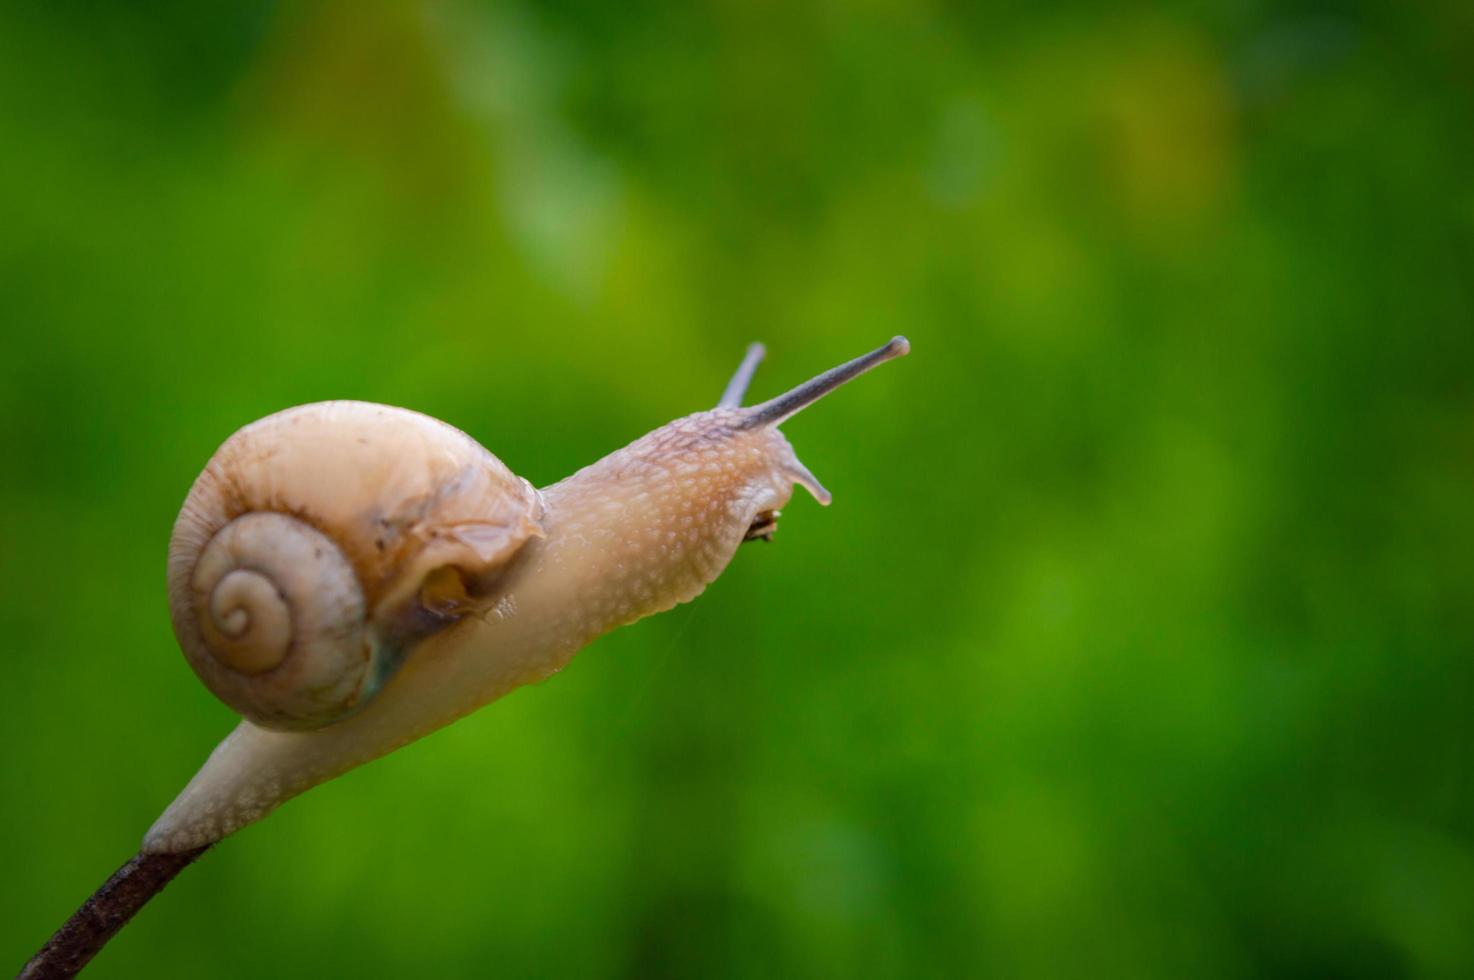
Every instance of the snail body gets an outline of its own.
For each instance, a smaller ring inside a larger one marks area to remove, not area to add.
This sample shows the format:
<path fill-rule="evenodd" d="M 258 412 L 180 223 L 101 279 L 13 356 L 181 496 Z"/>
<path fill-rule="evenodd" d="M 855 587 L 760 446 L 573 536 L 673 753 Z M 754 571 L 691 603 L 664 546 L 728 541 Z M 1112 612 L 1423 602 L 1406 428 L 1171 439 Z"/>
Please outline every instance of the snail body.
<path fill-rule="evenodd" d="M 170 542 L 170 616 L 187 659 L 210 689 L 244 717 L 144 837 L 145 853 L 183 852 L 218 841 L 307 789 L 428 734 L 523 684 L 548 677 L 599 634 L 694 598 L 721 573 L 745 539 L 768 537 L 797 484 L 827 505 L 829 494 L 799 461 L 777 425 L 845 381 L 909 349 L 902 337 L 770 401 L 744 409 L 739 403 L 762 350 L 754 346 L 716 408 L 676 420 L 551 486 L 538 491 L 460 430 L 414 412 L 360 402 L 329 402 L 289 409 L 246 427 L 222 445 L 190 491 Z"/>

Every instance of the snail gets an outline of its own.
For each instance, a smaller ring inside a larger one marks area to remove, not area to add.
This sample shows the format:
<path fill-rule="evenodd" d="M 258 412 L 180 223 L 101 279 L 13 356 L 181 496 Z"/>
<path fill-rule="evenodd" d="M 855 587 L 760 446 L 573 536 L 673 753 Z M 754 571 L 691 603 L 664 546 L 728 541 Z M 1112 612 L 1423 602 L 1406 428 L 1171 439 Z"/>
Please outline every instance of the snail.
<path fill-rule="evenodd" d="M 760 405 L 740 405 L 763 351 L 754 343 L 715 408 L 677 419 L 551 486 L 537 490 L 464 432 L 415 411 L 361 402 L 331 401 L 290 408 L 246 426 L 223 443 L 189 490 L 169 544 L 168 589 L 172 625 L 187 661 L 210 690 L 243 718 L 145 835 L 140 856 L 118 874 L 158 869 L 163 884 L 201 851 L 311 787 L 403 746 L 526 684 L 556 673 L 581 648 L 604 632 L 695 598 L 722 572 L 744 540 L 770 539 L 796 484 L 827 506 L 831 495 L 801 463 L 777 427 L 805 407 L 866 370 L 910 351 L 906 338 L 900 337 Z"/>

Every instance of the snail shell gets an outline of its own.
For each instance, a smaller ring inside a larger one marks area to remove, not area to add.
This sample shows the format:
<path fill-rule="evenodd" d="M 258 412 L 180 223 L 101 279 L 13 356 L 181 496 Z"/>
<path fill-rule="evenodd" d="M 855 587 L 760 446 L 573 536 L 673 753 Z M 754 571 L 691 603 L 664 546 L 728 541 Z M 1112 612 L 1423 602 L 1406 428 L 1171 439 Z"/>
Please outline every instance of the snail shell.
<path fill-rule="evenodd" d="M 350 716 L 388 682 L 415 641 L 489 607 L 496 579 L 530 537 L 542 535 L 542 503 L 538 491 L 459 429 L 413 411 L 368 403 L 343 401 L 300 406 L 266 417 L 238 431 L 219 448 L 187 496 L 171 537 L 168 574 L 171 617 L 180 644 L 191 666 L 216 696 L 259 726 L 276 729 L 314 729 Z"/>

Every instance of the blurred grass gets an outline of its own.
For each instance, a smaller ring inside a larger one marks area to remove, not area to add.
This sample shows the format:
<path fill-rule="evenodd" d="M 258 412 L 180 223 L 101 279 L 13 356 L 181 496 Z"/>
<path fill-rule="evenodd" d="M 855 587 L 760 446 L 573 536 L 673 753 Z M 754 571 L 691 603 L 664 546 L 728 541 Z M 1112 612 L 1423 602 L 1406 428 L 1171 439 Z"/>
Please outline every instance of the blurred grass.
<path fill-rule="evenodd" d="M 1450 977 L 1474 975 L 1474 660 L 1474 344 L 1473 19 L 1465 3 L 1059 5 L 443 3 L 11 4 L 0 9 L 0 446 L 0 621 L 11 650 L 0 718 L 1 946 L 16 966 L 119 861 L 232 722 L 186 670 L 169 633 L 162 583 L 163 550 L 178 503 L 211 450 L 238 425 L 292 403 L 348 396 L 411 406 L 464 427 L 530 480 L 545 485 L 667 419 L 713 402 L 749 339 L 770 344 L 755 393 L 765 396 L 901 332 L 917 351 L 786 427 L 801 456 L 837 494 L 830 512 L 796 499 L 773 547 L 749 547 L 700 601 L 601 640 L 561 675 L 293 803 L 191 869 L 96 961 L 96 976 L 1235 976 Z"/>

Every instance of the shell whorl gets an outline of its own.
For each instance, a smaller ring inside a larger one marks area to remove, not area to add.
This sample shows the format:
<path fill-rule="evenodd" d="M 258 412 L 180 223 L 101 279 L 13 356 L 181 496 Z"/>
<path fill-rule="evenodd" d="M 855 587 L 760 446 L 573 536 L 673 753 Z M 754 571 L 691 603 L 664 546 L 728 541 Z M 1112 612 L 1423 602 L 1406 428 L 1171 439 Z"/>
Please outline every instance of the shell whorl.
<path fill-rule="evenodd" d="M 367 631 L 365 596 L 352 567 L 330 537 L 300 519 L 282 513 L 247 513 L 225 524 L 207 543 L 189 576 L 187 614 L 179 632 L 188 659 L 212 691 L 237 710 L 268 728 L 312 728 L 342 718 L 375 690 L 385 651 Z"/>
<path fill-rule="evenodd" d="M 270 576 L 254 568 L 232 568 L 218 578 L 197 573 L 193 583 L 196 589 L 196 611 L 216 658 L 240 673 L 255 675 L 275 668 L 284 660 L 292 644 L 292 609 Z"/>
<path fill-rule="evenodd" d="M 408 410 L 355 402 L 330 402 L 293 408 L 245 427 L 222 445 L 193 486 L 178 517 L 170 547 L 169 584 L 171 614 L 177 638 L 191 666 L 217 697 L 262 728 L 317 729 L 355 713 L 388 681 L 416 641 L 473 611 L 497 572 L 529 537 L 540 534 L 541 500 L 536 491 L 460 430 Z"/>

